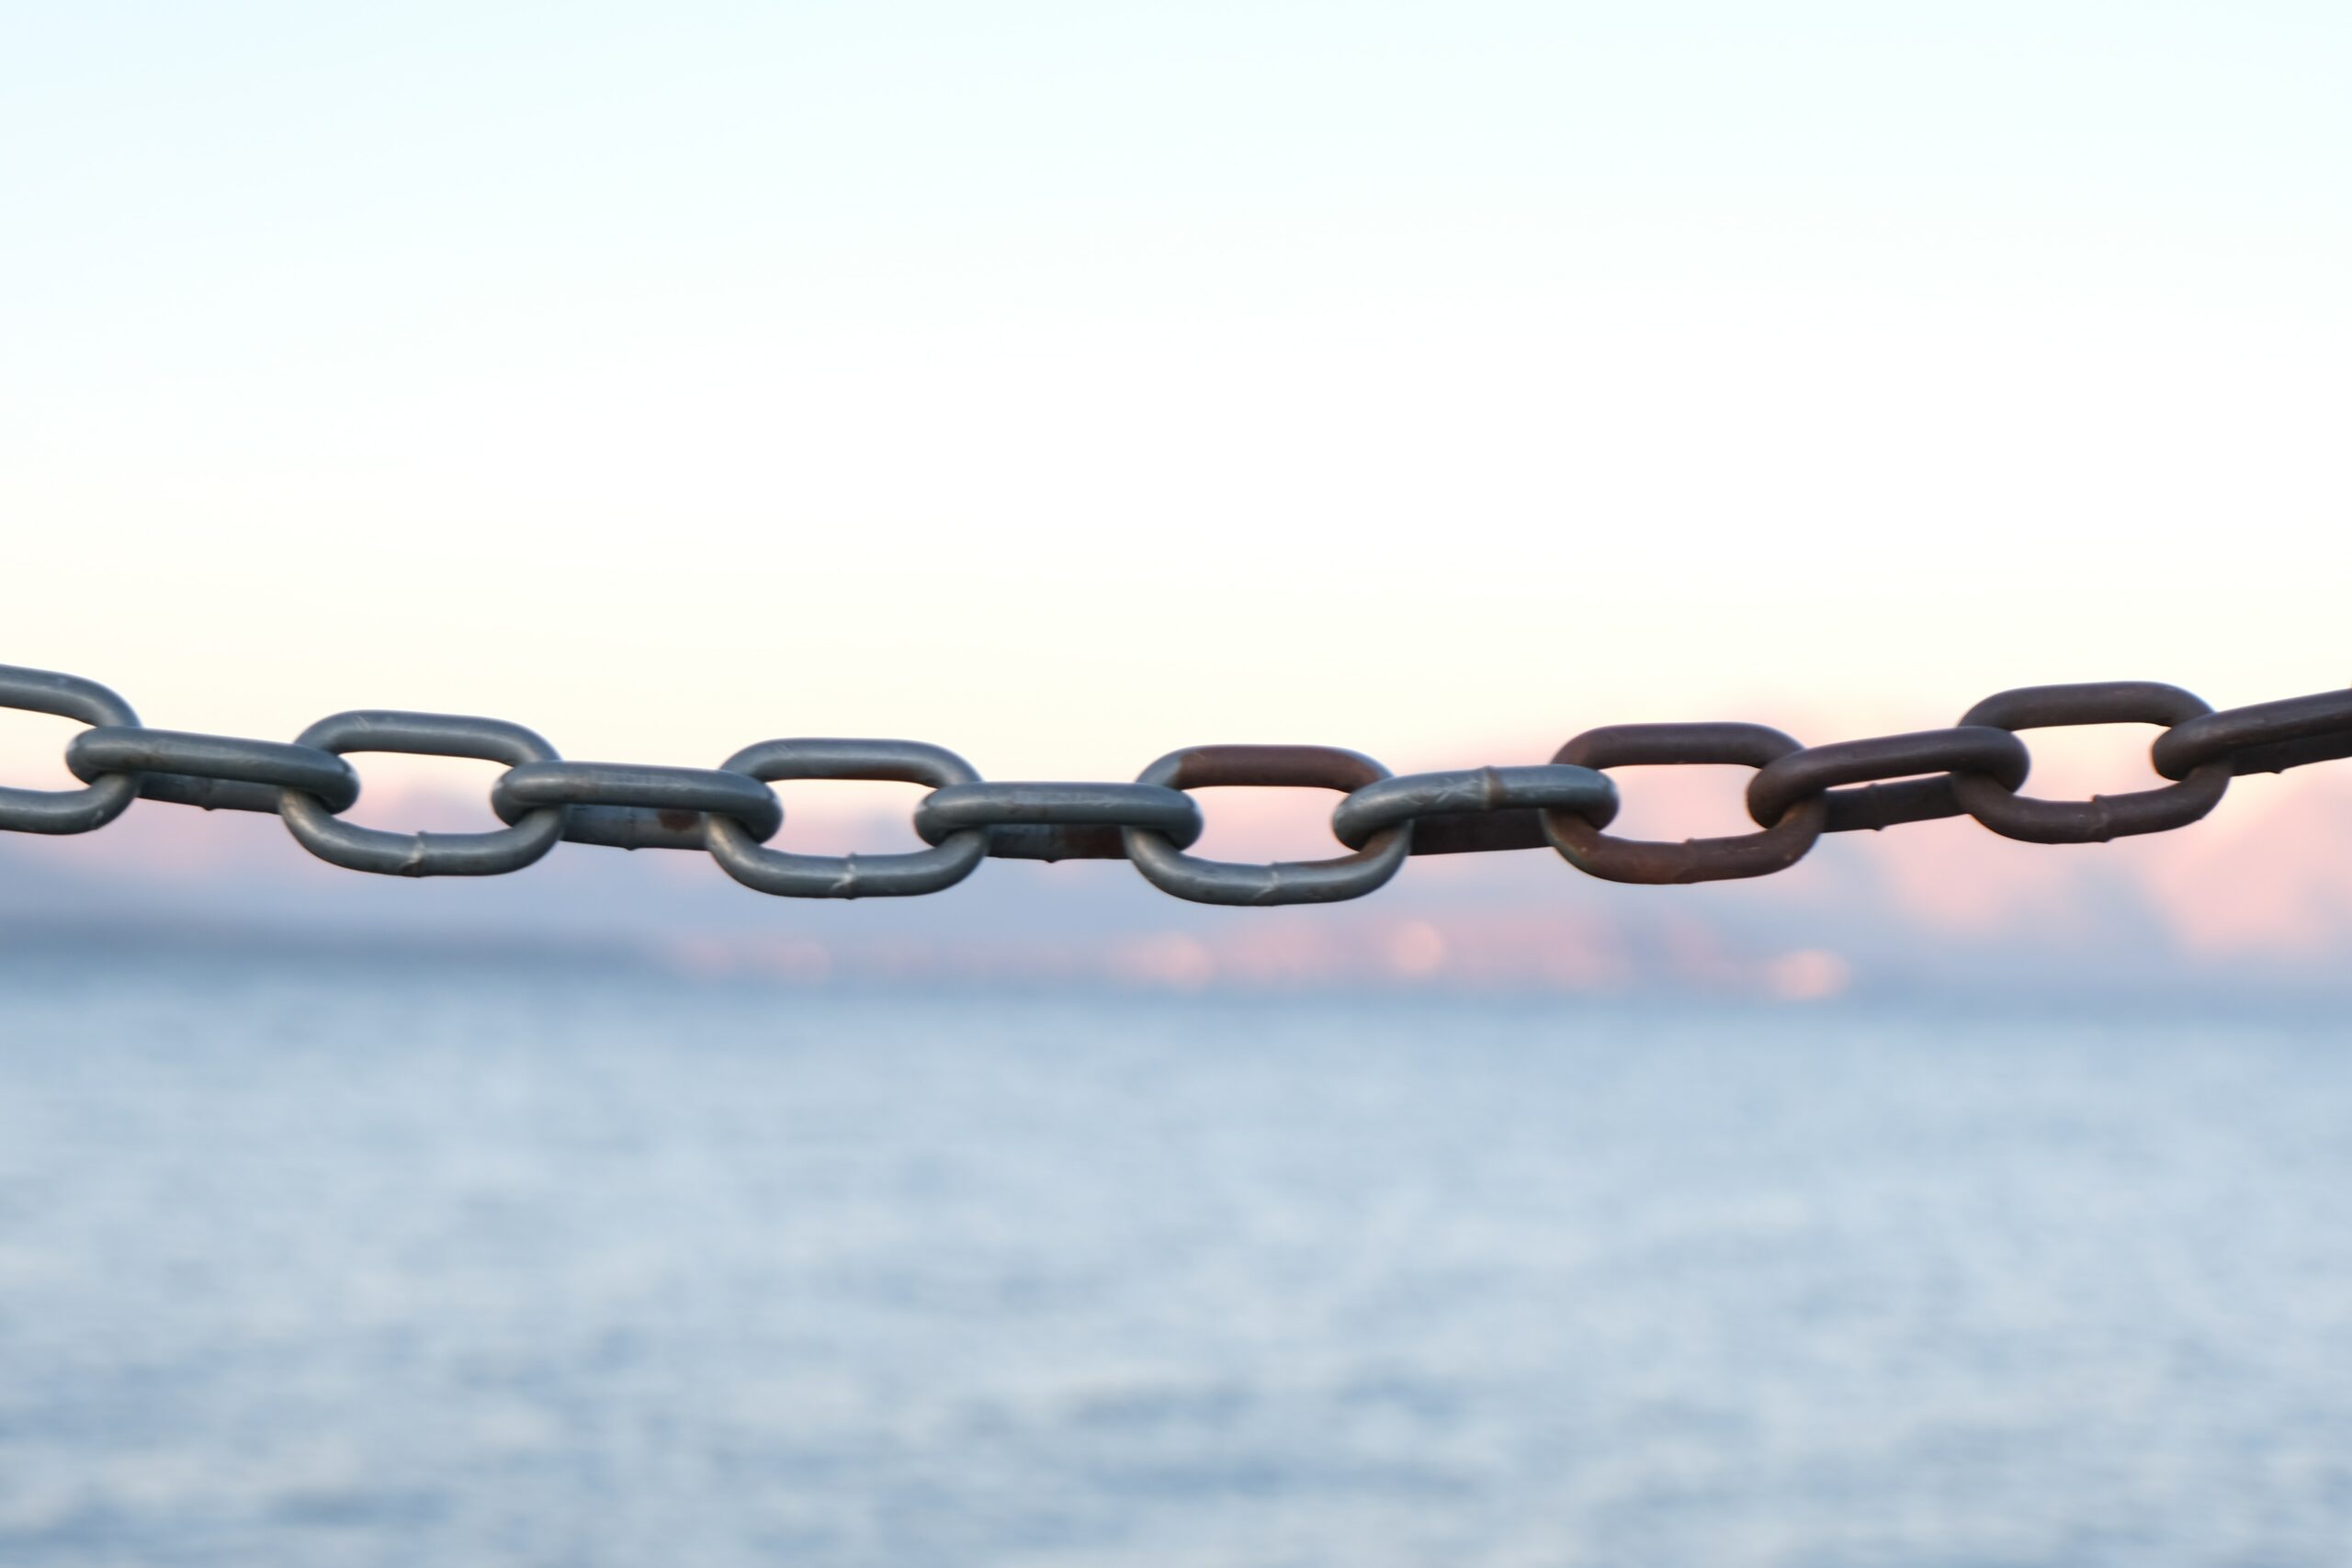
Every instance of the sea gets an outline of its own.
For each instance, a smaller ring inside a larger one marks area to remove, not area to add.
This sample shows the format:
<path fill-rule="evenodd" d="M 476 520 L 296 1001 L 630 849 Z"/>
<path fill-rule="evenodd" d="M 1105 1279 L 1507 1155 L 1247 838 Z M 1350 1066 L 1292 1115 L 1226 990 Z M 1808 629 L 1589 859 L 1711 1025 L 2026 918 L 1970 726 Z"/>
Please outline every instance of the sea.
<path fill-rule="evenodd" d="M 707 1566 L 1596 1568 L 2337 1568 L 2352 1561 L 2352 1021 L 2324 1008 L 1886 998 L 1803 1005 L 1463 995 L 1247 995 L 787 985 L 605 964 L 220 954 L 28 958 L 0 964 L 0 1565 Z"/>

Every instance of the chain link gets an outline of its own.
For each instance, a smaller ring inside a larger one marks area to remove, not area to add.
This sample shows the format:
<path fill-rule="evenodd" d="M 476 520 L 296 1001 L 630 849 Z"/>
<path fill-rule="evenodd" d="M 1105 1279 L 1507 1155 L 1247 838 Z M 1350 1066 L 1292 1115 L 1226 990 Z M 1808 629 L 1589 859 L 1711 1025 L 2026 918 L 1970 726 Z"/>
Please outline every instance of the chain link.
<path fill-rule="evenodd" d="M 1193 857 L 1179 851 L 1164 834 L 1148 828 L 1122 828 L 1126 855 L 1146 879 L 1165 892 L 1196 902 L 1233 905 L 1271 905 L 1344 901 L 1373 892 L 1394 876 L 1409 852 L 1413 823 L 1407 818 L 1377 830 L 1352 854 L 1309 862 L 1248 864 Z M 1160 757 L 1139 775 L 1138 783 L 1178 790 L 1222 786 L 1328 788 L 1350 794 L 1389 779 L 1387 770 L 1365 756 L 1342 749 L 1315 746 L 1218 745 L 1187 748 Z"/>
<path fill-rule="evenodd" d="M 1824 832 L 1870 829 L 1963 815 L 1964 808 L 1953 794 L 1952 776 L 1964 773 L 1984 773 L 2012 791 L 2022 784 L 2030 770 L 2030 752 L 2012 732 L 1989 726 L 1962 727 L 1838 742 L 1787 753 L 1762 766 L 1747 788 L 1749 815 L 1760 827 L 1773 828 L 1799 803 L 1826 791 L 1827 813 Z"/>
<path fill-rule="evenodd" d="M 1818 790 L 1790 805 L 1757 833 L 1672 842 L 1626 840 L 1607 836 L 1591 818 L 1571 811 L 1547 810 L 1543 818 L 1554 847 L 1581 871 L 1609 880 L 1639 884 L 1677 884 L 1758 876 L 1785 869 L 1808 852 L 1826 826 L 1827 795 Z M 1799 742 L 1781 731 L 1755 724 L 1704 722 L 1614 726 L 1587 731 L 1561 746 L 1554 762 L 1600 769 L 1641 765 L 1739 764 L 1761 770 L 1804 750 Z"/>
<path fill-rule="evenodd" d="M 562 836 L 567 823 L 563 807 L 542 807 L 501 830 L 458 834 L 400 833 L 346 824 L 325 802 L 299 790 L 284 789 L 278 811 L 292 836 L 311 853 L 347 869 L 408 876 L 503 874 L 522 868 L 543 857 Z M 335 715 L 311 726 L 295 742 L 331 754 L 374 751 L 494 761 L 513 767 L 556 760 L 556 751 L 544 739 L 524 727 L 491 718 L 368 709 Z"/>
<path fill-rule="evenodd" d="M 1955 798 L 1979 823 L 2005 836 L 2027 841 L 2055 844 L 2104 841 L 2115 837 L 2169 830 L 2203 818 L 2219 802 L 2233 775 L 2232 768 L 2218 758 L 2198 764 L 2177 782 L 2157 788 L 2075 802 L 2053 802 L 2022 796 L 1997 779 L 1983 773 L 1958 773 L 1951 784 Z M 2120 682 L 2053 685 L 2017 689 L 1984 699 L 1962 716 L 1962 726 L 1992 726 L 2006 730 L 2135 722 L 2172 727 L 2211 714 L 2209 705 L 2182 689 L 2156 682 Z"/>
<path fill-rule="evenodd" d="M 727 874 L 749 887 L 775 896 L 811 897 L 909 897 L 940 892 L 968 877 L 987 853 L 989 833 L 978 827 L 953 832 L 925 851 L 876 855 L 811 856 L 767 849 L 734 818 L 723 816 L 711 818 L 707 830 L 709 852 Z M 978 774 L 964 759 L 942 748 L 910 741 L 807 739 L 769 740 L 743 749 L 722 766 L 759 781 L 823 779 L 913 783 L 936 790 L 978 782 Z"/>
<path fill-rule="evenodd" d="M 119 817 L 139 795 L 141 778 L 127 773 L 102 778 L 75 790 L 0 789 L 0 830 L 76 835 L 103 826 Z M 139 722 L 130 705 L 107 688 L 71 675 L 0 665 L 0 707 L 63 716 L 95 727 L 134 727 Z"/>
<path fill-rule="evenodd" d="M 1320 746 L 1198 746 L 1166 754 L 1130 783 L 986 782 L 956 754 L 919 741 L 783 739 L 750 745 L 715 769 L 566 761 L 535 731 L 492 718 L 379 710 L 341 713 L 312 725 L 291 743 L 150 728 L 107 687 L 71 675 L 0 665 L 0 709 L 51 714 L 88 725 L 64 753 L 80 789 L 0 788 L 0 831 L 75 835 L 105 827 L 136 800 L 277 814 L 307 851 L 346 869 L 408 876 L 504 874 L 537 862 L 559 841 L 707 852 L 731 878 L 761 892 L 793 897 L 903 897 L 939 892 L 968 877 L 982 859 L 1125 859 L 1163 892 L 1199 902 L 1261 906 L 1351 900 L 1383 886 L 1410 856 L 1551 848 L 1589 874 L 1632 884 L 1690 883 L 1767 874 L 1797 863 L 1823 835 L 1968 815 L 1998 834 L 2041 843 L 2090 842 L 2181 827 L 2210 813 L 2234 777 L 2352 757 L 2352 690 L 2329 691 L 2218 712 L 2179 687 L 2134 681 L 2018 688 L 1980 701 L 1951 728 L 1804 747 L 1781 731 L 1745 723 L 1634 724 L 1586 730 L 1559 748 L 1552 761 L 1397 776 L 1361 753 Z M 345 821 L 362 787 L 344 754 L 367 750 L 469 758 L 504 763 L 490 801 L 502 828 L 475 833 L 398 833 Z M 770 784 L 796 779 L 891 780 L 926 787 L 911 823 L 927 848 L 910 852 L 820 857 L 772 848 L 786 815 Z M 1347 853 L 1318 861 L 1248 865 L 1192 856 L 1204 819 L 1192 790 L 1235 785 L 1339 791 L 1330 829 Z M 1609 837 L 1619 802 L 1611 767 L 1738 764 L 1755 769 L 1746 797 L 1755 833 L 1662 843 Z M 2067 803 L 2018 795 L 2031 769 L 2022 729 L 2118 722 L 2160 727 L 2149 756 L 2165 786 Z"/>

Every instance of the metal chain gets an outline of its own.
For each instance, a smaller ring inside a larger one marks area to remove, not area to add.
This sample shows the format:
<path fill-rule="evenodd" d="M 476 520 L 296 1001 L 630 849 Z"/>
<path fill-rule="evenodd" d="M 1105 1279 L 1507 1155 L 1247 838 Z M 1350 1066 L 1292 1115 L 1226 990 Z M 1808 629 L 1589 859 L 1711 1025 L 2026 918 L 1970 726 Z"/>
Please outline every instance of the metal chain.
<path fill-rule="evenodd" d="M 1125 859 L 1160 890 L 1194 902 L 1263 906 L 1352 900 L 1385 885 L 1408 856 L 1551 848 L 1587 874 L 1629 884 L 1693 883 L 1761 875 L 1795 864 L 1823 835 L 1968 815 L 1999 835 L 2039 843 L 2090 842 L 2179 828 L 2210 813 L 2233 778 L 2352 756 L 2352 690 L 2325 692 L 2219 712 L 2181 688 L 2139 681 L 2016 688 L 1979 702 L 1952 728 L 1805 747 L 1779 730 L 1736 722 L 1631 725 L 1589 729 L 1562 745 L 1550 762 L 1396 776 L 1364 755 L 1325 746 L 1197 746 L 1168 753 L 1130 783 L 987 782 L 952 751 L 907 740 L 800 739 L 759 741 L 713 769 L 566 761 L 535 731 L 497 719 L 379 710 L 341 713 L 313 724 L 291 743 L 148 728 L 110 689 L 73 675 L 0 666 L 0 707 L 81 720 L 64 760 L 84 788 L 51 791 L 0 787 L 0 830 L 73 835 L 105 827 L 137 797 L 199 807 L 275 813 L 310 852 L 350 870 L 410 876 L 503 874 L 533 863 L 558 842 L 704 852 L 745 886 L 787 897 L 862 897 L 933 894 L 964 880 L 983 859 Z M 502 829 L 458 834 L 394 833 L 345 822 L 361 784 L 344 755 L 363 750 L 469 758 L 506 764 L 490 796 Z M 928 787 L 912 824 L 928 849 L 900 854 L 813 856 L 770 847 L 786 821 L 773 782 L 817 778 L 908 782 Z M 1190 791 L 1234 784 L 1339 791 L 1330 828 L 1346 853 L 1311 862 L 1246 865 L 1191 856 L 1204 821 Z M 1757 832 L 1679 842 L 1633 841 L 1606 834 L 1619 804 L 1611 767 L 1732 763 L 1756 769 L 1745 798 Z M 2121 723 L 2161 726 L 2150 760 L 2165 786 L 2074 803 L 2020 795 L 2031 766 L 2023 729 Z"/>

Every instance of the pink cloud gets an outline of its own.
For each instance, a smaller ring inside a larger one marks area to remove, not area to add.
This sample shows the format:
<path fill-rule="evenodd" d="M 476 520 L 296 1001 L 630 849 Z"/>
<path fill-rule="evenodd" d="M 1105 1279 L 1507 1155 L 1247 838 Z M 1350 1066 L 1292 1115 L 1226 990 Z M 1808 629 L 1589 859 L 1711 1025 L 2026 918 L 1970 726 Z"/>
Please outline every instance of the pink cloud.
<path fill-rule="evenodd" d="M 1387 888 L 1362 902 L 1284 911 L 1205 909 L 1162 897 L 1119 867 L 990 864 L 949 897 L 841 908 L 752 897 L 699 856 L 561 848 L 548 863 L 490 886 L 408 885 L 339 871 L 306 855 L 273 818 L 141 804 L 104 831 L 66 840 L 0 835 L 0 859 L 40 872 L 44 886 L 168 924 L 234 904 L 242 918 L 320 931 L 474 922 L 494 930 L 596 931 L 647 945 L 686 972 L 769 974 L 794 979 L 945 976 L 1093 980 L 1159 987 L 1521 987 L 1602 994 L 1646 987 L 1805 1000 L 1867 987 L 1885 976 L 1924 976 L 2030 960 L 2084 976 L 2202 965 L 2204 973 L 2279 965 L 2325 978 L 2352 958 L 2352 779 L 2317 769 L 2286 778 L 2241 780 L 2211 818 L 2173 834 L 2073 848 L 2016 844 L 1962 819 L 1836 838 L 1781 877 L 1708 887 L 1629 888 L 1583 878 L 1548 852 L 1414 860 Z M 1299 792 L 1300 800 L 1230 791 L 1207 797 L 1222 856 L 1286 859 L 1337 852 L 1321 825 L 1332 796 Z M 1736 830 L 1736 776 L 1634 773 L 1648 832 Z M 904 822 L 808 807 L 792 818 L 793 847 L 899 846 Z M 464 830 L 486 824 L 482 802 L 420 791 L 371 802 L 367 819 Z M 12 919 L 40 917 L 20 897 Z"/>

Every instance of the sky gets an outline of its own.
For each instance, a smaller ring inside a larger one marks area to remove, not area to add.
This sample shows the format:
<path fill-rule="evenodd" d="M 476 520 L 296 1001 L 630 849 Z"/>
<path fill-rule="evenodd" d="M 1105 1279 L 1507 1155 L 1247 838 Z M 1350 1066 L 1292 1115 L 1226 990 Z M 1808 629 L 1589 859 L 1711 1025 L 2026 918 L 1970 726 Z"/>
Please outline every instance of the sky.
<path fill-rule="evenodd" d="M 707 764 L 770 735 L 900 735 L 950 745 L 993 776 L 1127 777 L 1174 746 L 1223 739 L 1337 742 L 1404 768 L 1538 760 L 1587 727 L 1646 718 L 1758 717 L 1812 739 L 1939 725 L 2007 685 L 2122 677 L 2171 680 L 2222 706 L 2352 682 L 2342 594 L 2352 563 L 2352 12 L 2332 6 L 1238 5 L 0 6 L 0 660 L 104 680 L 155 725 L 288 738 L 327 712 L 380 705 L 518 718 L 572 756 Z M 0 715 L 6 781 L 57 783 L 62 721 Z"/>

